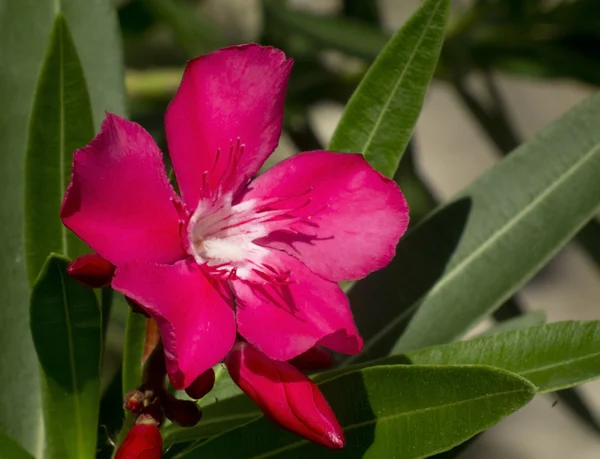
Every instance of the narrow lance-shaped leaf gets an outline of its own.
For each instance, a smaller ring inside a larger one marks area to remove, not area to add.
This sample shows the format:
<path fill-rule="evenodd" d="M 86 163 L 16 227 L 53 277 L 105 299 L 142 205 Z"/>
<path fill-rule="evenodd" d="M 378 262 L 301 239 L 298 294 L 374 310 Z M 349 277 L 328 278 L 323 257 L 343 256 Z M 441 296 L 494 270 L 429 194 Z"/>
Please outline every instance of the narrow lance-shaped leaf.
<path fill-rule="evenodd" d="M 375 367 L 349 373 L 324 383 L 320 387 L 342 425 L 347 442 L 344 449 L 334 452 L 316 445 L 283 430 L 263 418 L 213 438 L 181 454 L 178 459 L 204 458 L 252 459 L 279 458 L 374 458 L 393 457 L 399 459 L 423 458 L 451 448 L 494 424 L 527 403 L 533 397 L 534 388 L 527 380 L 505 371 L 486 367 L 398 366 Z"/>
<path fill-rule="evenodd" d="M 315 375 L 313 380 L 323 383 L 346 373 L 380 365 L 408 364 L 429 365 L 489 365 L 519 374 L 535 384 L 539 393 L 545 393 L 572 387 L 600 377 L 600 321 L 580 322 L 573 321 L 548 324 L 529 328 L 509 331 L 444 345 L 437 346 L 371 361 L 363 364 L 340 368 Z M 167 429 L 169 441 L 180 442 L 214 435 L 237 425 L 246 423 L 259 413 L 239 391 L 220 392 L 218 401 L 208 396 L 203 422 L 193 429 Z"/>
<path fill-rule="evenodd" d="M 582 322 L 573 322 L 569 321 L 550 324 L 478 338 L 408 353 L 407 357 L 416 364 L 483 364 L 501 368 L 518 374 L 526 378 L 536 385 L 538 393 L 550 392 L 575 386 L 600 377 L 600 321 Z"/>
<path fill-rule="evenodd" d="M 27 266 L 30 282 L 34 281 L 50 252 L 62 253 L 73 258 L 87 252 L 85 244 L 62 224 L 59 214 L 64 193 L 71 174 L 72 157 L 74 150 L 85 145 L 93 137 L 94 131 L 91 107 L 83 71 L 68 28 L 62 15 L 57 15 L 46 58 L 40 75 L 31 116 L 29 138 L 26 156 L 25 197 L 25 247 L 27 258 Z"/>
<path fill-rule="evenodd" d="M 31 297 L 30 321 L 33 340 L 41 367 L 50 407 L 51 422 L 59 426 L 69 459 L 95 458 L 97 426 L 100 394 L 100 372 L 102 341 L 102 320 L 99 305 L 93 292 L 65 274 L 69 259 L 52 253 L 45 264 L 34 286 Z"/>
<path fill-rule="evenodd" d="M 576 386 L 600 377 L 600 321 L 579 322 L 575 321 L 554 323 L 480 337 L 465 341 L 436 346 L 376 360 L 363 364 L 334 370 L 315 376 L 317 381 L 328 380 L 346 372 L 375 365 L 406 364 L 465 365 L 472 364 L 488 365 L 507 370 L 526 378 L 536 385 L 538 393 L 547 393 Z"/>
<path fill-rule="evenodd" d="M 124 113 L 124 93 L 122 59 L 114 4 L 105 0 L 69 0 L 51 1 L 29 0 L 1 1 L 0 12 L 0 55 L 3 59 L 0 74 L 0 99 L 8 104 L 0 113 L 0 212 L 4 223 L 0 232 L 2 247 L 0 251 L 0 346 L 0 379 L 2 386 L 0 393 L 0 427 L 38 458 L 42 455 L 44 432 L 41 413 L 40 385 L 37 360 L 29 331 L 29 302 L 30 284 L 25 264 L 24 241 L 24 162 L 34 95 L 57 11 L 62 11 L 69 23 L 88 84 L 95 122 L 98 127 L 105 111 Z"/>
<path fill-rule="evenodd" d="M 399 353 L 451 341 L 459 337 L 513 294 L 571 239 L 576 232 L 597 212 L 600 204 L 600 137 L 600 95 L 595 95 L 577 106 L 486 172 L 450 202 L 441 207 L 400 241 L 396 258 L 388 267 L 355 286 L 350 296 L 369 298 L 372 305 L 385 304 L 387 309 L 373 311 L 373 320 L 382 328 L 365 336 L 367 343 L 361 358 L 365 360 L 387 354 L 393 346 L 393 353 Z M 405 332 L 394 348 L 394 343 L 405 327 Z M 389 286 L 384 289 L 375 288 L 381 284 Z"/>
<path fill-rule="evenodd" d="M 449 0 L 425 0 L 402 28 L 396 32 L 374 62 L 351 98 L 337 127 L 328 148 L 334 151 L 362 153 L 373 167 L 388 177 L 393 176 L 409 140 L 420 111 L 427 87 L 435 69 L 442 45 L 449 6 Z"/>

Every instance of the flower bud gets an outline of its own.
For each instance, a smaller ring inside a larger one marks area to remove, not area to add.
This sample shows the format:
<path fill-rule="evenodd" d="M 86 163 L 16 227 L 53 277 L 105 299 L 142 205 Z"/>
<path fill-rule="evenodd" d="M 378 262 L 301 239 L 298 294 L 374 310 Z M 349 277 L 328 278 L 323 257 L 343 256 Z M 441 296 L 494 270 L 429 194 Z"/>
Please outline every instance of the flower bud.
<path fill-rule="evenodd" d="M 210 392 L 214 386 L 215 380 L 215 375 L 214 370 L 210 368 L 195 379 L 189 387 L 185 389 L 186 393 L 192 398 L 197 400 L 200 399 Z"/>
<path fill-rule="evenodd" d="M 167 418 L 183 427 L 191 427 L 197 424 L 201 419 L 202 413 L 196 402 L 188 400 L 180 400 L 176 398 L 171 394 L 165 392 L 164 396 L 162 398 L 162 405 L 165 415 Z"/>
<path fill-rule="evenodd" d="M 146 398 L 145 393 L 137 389 L 131 391 L 127 393 L 124 399 L 123 409 L 130 412 L 137 413 L 141 412 L 144 407 L 144 402 Z"/>
<path fill-rule="evenodd" d="M 324 349 L 320 347 L 314 347 L 290 360 L 288 362 L 298 369 L 307 372 L 323 370 L 330 368 L 333 362 L 329 353 Z"/>
<path fill-rule="evenodd" d="M 118 450 L 114 459 L 162 459 L 162 439 L 157 425 L 152 423 L 140 423 L 135 425 L 128 433 L 123 443 Z"/>
<path fill-rule="evenodd" d="M 152 404 L 146 405 L 136 419 L 136 424 L 154 424 L 160 427 L 164 419 L 164 415 L 163 410 L 161 404 L 162 400 L 156 398 Z"/>
<path fill-rule="evenodd" d="M 87 254 L 73 260 L 67 267 L 67 274 L 85 285 L 92 288 L 98 288 L 106 286 L 110 284 L 114 275 L 116 267 L 107 260 L 96 254 Z"/>
<path fill-rule="evenodd" d="M 345 442 L 342 430 L 333 412 L 315 383 L 308 378 L 288 362 L 274 361 L 248 343 L 238 342 L 225 359 L 231 378 L 261 409 L 267 418 L 283 427 L 309 440 L 333 449 L 341 449 Z"/>

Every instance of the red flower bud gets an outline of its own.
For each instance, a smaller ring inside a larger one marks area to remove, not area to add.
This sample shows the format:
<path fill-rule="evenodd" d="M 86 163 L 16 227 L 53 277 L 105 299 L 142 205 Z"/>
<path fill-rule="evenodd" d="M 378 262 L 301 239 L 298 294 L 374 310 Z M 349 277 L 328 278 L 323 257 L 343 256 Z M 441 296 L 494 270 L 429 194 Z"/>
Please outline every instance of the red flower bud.
<path fill-rule="evenodd" d="M 333 412 L 315 383 L 290 364 L 286 362 L 272 360 L 248 343 L 238 342 L 227 356 L 225 361 L 232 379 L 261 409 L 267 418 L 287 429 L 309 440 L 333 449 L 341 449 L 345 442 L 342 430 Z"/>
<path fill-rule="evenodd" d="M 67 268 L 67 274 L 85 285 L 94 288 L 98 288 L 106 286 L 110 284 L 115 272 L 115 266 L 105 259 L 96 254 L 87 254 L 73 260 Z"/>
<path fill-rule="evenodd" d="M 332 358 L 326 350 L 320 347 L 314 347 L 290 360 L 288 362 L 298 369 L 305 372 L 324 370 L 330 368 L 333 362 Z"/>
<path fill-rule="evenodd" d="M 145 393 L 137 389 L 127 393 L 124 399 L 123 409 L 130 412 L 137 413 L 141 412 L 144 407 L 144 402 L 146 398 Z"/>
<path fill-rule="evenodd" d="M 185 390 L 188 395 L 192 398 L 197 400 L 200 399 L 210 392 L 214 386 L 215 380 L 215 375 L 214 370 L 210 368 L 195 379 L 189 387 Z"/>
<path fill-rule="evenodd" d="M 201 419 L 202 413 L 196 402 L 188 400 L 182 400 L 175 398 L 172 394 L 166 393 L 161 397 L 163 410 L 167 418 L 183 427 L 191 427 L 197 424 Z"/>
<path fill-rule="evenodd" d="M 135 425 L 128 433 L 123 443 L 118 450 L 114 459 L 162 459 L 162 439 L 157 425 L 150 423 L 141 423 Z"/>

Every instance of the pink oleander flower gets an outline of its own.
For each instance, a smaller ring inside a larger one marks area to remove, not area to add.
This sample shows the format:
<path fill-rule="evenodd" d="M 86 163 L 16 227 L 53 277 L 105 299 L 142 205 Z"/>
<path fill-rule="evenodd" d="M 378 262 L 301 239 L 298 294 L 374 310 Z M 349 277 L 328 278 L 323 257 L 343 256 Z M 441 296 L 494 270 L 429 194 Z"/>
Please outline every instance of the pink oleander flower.
<path fill-rule="evenodd" d="M 158 147 L 147 132 L 137 124 L 108 113 L 100 133 L 87 146 L 75 152 L 72 177 L 61 210 L 62 221 L 99 255 L 117 267 L 111 287 L 137 302 L 157 322 L 163 340 L 168 373 L 174 387 L 186 388 L 203 372 L 222 360 L 232 347 L 238 333 L 273 360 L 289 360 L 317 345 L 344 353 L 359 353 L 363 344 L 339 281 L 361 278 L 390 262 L 408 222 L 408 208 L 398 185 L 371 168 L 361 155 L 316 151 L 298 154 L 253 178 L 278 143 L 281 132 L 285 90 L 293 62 L 277 49 L 250 44 L 223 49 L 188 62 L 179 90 L 167 110 L 165 124 L 170 156 L 181 195 L 181 199 L 170 185 Z"/>
<path fill-rule="evenodd" d="M 246 342 L 238 342 L 226 358 L 225 362 L 232 379 L 262 410 L 266 418 L 286 429 L 309 440 L 333 449 L 341 449 L 345 443 L 343 431 L 325 398 L 315 383 L 288 362 L 278 362 L 271 359 Z"/>

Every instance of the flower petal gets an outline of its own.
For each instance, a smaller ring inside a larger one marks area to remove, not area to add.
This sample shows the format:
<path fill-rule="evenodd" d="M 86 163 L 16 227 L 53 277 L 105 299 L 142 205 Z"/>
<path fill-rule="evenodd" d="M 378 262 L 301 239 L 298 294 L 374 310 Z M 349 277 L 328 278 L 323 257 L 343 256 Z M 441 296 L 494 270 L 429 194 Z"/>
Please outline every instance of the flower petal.
<path fill-rule="evenodd" d="M 235 194 L 259 169 L 268 156 L 273 152 L 279 141 L 283 116 L 285 91 L 292 62 L 279 50 L 254 44 L 226 48 L 190 61 L 186 67 L 180 87 L 167 111 L 165 122 L 170 155 L 183 199 L 190 210 L 194 211 L 201 196 L 214 194 L 219 186 L 224 195 L 228 192 Z M 205 172 L 209 175 L 203 191 L 203 176 Z M 238 139 L 243 148 L 237 148 Z"/>
<path fill-rule="evenodd" d="M 61 211 L 62 222 L 101 256 L 116 265 L 130 260 L 139 259 L 162 263 L 174 262 L 184 256 L 179 230 L 178 214 L 171 200 L 178 199 L 167 178 L 162 160 L 162 155 L 152 138 L 140 125 L 108 113 L 99 134 L 85 147 L 75 152 L 71 182 L 67 189 Z"/>
<path fill-rule="evenodd" d="M 290 214 L 300 218 L 291 223 L 288 230 L 277 230 L 256 242 L 264 246 L 281 250 L 301 260 L 314 272 L 329 280 L 337 282 L 344 280 L 362 278 L 371 272 L 387 265 L 393 258 L 398 241 L 407 228 L 409 218 L 407 205 L 402 193 L 396 184 L 373 169 L 361 155 L 316 151 L 296 155 L 280 163 L 252 181 L 241 202 L 253 200 L 260 202 L 279 197 L 280 201 L 271 208 L 288 208 Z"/>
<path fill-rule="evenodd" d="M 208 278 L 194 262 L 186 260 L 172 265 L 160 265 L 149 263 L 129 263 L 118 268 L 112 283 L 113 288 L 138 302 L 156 321 L 159 327 L 164 346 L 169 376 L 174 386 L 179 389 L 185 389 L 201 374 L 222 360 L 234 344 L 236 332 L 234 313 L 231 304 L 231 299 L 225 284 L 219 284 Z"/>
<path fill-rule="evenodd" d="M 283 262 L 291 272 L 292 284 L 259 284 L 237 280 L 231 282 L 236 297 L 238 332 L 247 340 L 271 358 L 278 360 L 289 360 L 307 351 L 318 343 L 338 352 L 353 354 L 360 352 L 363 342 L 355 326 L 346 296 L 336 283 L 327 281 L 316 275 L 294 258 L 281 253 L 284 258 Z"/>

